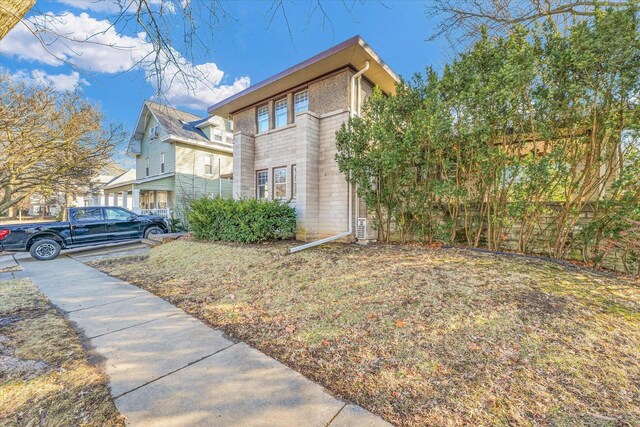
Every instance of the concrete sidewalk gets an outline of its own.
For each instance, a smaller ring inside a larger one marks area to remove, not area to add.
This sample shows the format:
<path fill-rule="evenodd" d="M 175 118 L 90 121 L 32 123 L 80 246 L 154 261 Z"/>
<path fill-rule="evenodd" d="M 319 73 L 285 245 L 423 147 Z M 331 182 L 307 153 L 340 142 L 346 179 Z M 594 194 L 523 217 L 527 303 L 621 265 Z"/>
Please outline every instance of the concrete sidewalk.
<path fill-rule="evenodd" d="M 383 426 L 390 424 L 357 406 L 346 403 L 329 395 L 324 388 L 271 358 L 241 342 L 235 342 L 172 305 L 148 292 L 107 275 L 67 256 L 46 262 L 35 261 L 26 254 L 20 254 L 15 257 L 24 270 L 12 273 L 15 278 L 30 278 L 88 339 L 97 362 L 103 366 L 109 378 L 109 385 L 117 407 L 132 426 Z"/>

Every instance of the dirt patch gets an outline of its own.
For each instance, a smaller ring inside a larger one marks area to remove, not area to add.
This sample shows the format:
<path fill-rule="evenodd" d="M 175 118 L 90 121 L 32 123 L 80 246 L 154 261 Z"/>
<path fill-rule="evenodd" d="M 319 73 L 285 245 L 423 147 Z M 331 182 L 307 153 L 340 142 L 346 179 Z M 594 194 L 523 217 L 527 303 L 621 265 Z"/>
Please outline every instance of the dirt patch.
<path fill-rule="evenodd" d="M 355 402 L 399 425 L 640 425 L 640 287 L 637 281 L 605 276 L 548 262 L 464 250 L 382 245 L 362 246 L 333 244 L 287 256 L 287 243 L 256 245 L 213 244 L 180 240 L 154 248 L 147 257 L 92 264 L 108 273 L 141 286 L 325 385 L 335 394 Z"/>
<path fill-rule="evenodd" d="M 66 425 L 91 426 L 124 426 L 124 421 L 117 411 L 106 386 L 106 379 L 95 366 L 91 365 L 77 335 L 66 321 L 49 303 L 32 283 L 24 280 L 0 281 L 0 425 L 20 426 L 43 425 L 61 426 Z"/>

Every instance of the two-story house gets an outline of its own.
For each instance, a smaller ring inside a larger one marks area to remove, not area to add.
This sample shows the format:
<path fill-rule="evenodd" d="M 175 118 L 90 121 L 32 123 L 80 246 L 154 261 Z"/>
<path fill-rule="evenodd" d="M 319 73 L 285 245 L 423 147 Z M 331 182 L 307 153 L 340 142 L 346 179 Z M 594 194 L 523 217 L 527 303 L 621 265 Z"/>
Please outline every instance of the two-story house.
<path fill-rule="evenodd" d="M 368 220 L 365 203 L 355 197 L 355 190 L 339 171 L 336 159 L 336 132 L 350 116 L 360 114 L 362 104 L 376 85 L 385 93 L 395 93 L 395 85 L 400 79 L 358 35 L 210 107 L 209 114 L 230 118 L 235 126 L 233 158 L 233 197 L 251 197 L 289 201 L 296 206 L 297 220 L 297 239 L 307 241 L 318 239 L 352 239 L 354 234 L 360 239 L 374 239 L 378 236 Z"/>
<path fill-rule="evenodd" d="M 143 106 L 126 153 L 136 158 L 136 179 L 131 183 L 132 209 L 144 213 L 151 213 L 168 216 L 174 215 L 181 217 L 189 200 L 205 195 L 231 195 L 232 190 L 233 156 L 233 130 L 231 122 L 220 117 L 212 116 L 202 119 L 195 115 L 147 100 Z"/>

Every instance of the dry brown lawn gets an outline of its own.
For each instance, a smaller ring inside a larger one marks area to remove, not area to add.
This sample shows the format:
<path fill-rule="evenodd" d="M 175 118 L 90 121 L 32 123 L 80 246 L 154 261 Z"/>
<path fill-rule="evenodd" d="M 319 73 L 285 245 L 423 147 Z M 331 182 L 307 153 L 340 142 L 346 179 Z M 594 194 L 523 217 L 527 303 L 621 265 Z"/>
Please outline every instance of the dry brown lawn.
<path fill-rule="evenodd" d="M 95 366 L 91 365 L 77 335 L 69 324 L 49 303 L 32 282 L 21 280 L 0 281 L 0 426 L 124 426 L 124 421 L 117 411 L 105 384 L 105 378 Z"/>
<path fill-rule="evenodd" d="M 329 388 L 335 394 L 359 404 L 398 425 L 640 425 L 640 285 L 636 282 L 538 260 L 451 249 L 377 245 L 369 247 L 335 244 L 287 256 L 287 243 L 260 245 L 240 245 L 177 241 L 154 248 L 148 256 L 95 263 L 102 270 L 141 286 L 274 357 Z"/>

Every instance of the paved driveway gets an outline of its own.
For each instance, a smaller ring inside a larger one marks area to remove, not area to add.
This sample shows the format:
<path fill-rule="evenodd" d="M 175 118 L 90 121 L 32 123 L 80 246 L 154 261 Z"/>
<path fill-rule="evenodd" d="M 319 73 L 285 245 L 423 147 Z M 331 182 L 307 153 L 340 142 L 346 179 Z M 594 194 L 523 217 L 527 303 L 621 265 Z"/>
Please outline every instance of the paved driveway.
<path fill-rule="evenodd" d="M 109 385 L 117 407 L 132 426 L 146 426 L 384 426 L 386 422 L 357 406 L 332 397 L 324 388 L 271 358 L 241 342 L 236 342 L 153 294 L 96 270 L 65 254 L 54 261 L 37 262 L 25 254 L 18 254 L 15 258 L 24 270 L 11 273 L 14 277 L 31 279 L 86 337 L 91 347 L 95 360 L 103 366 L 109 378 Z"/>

